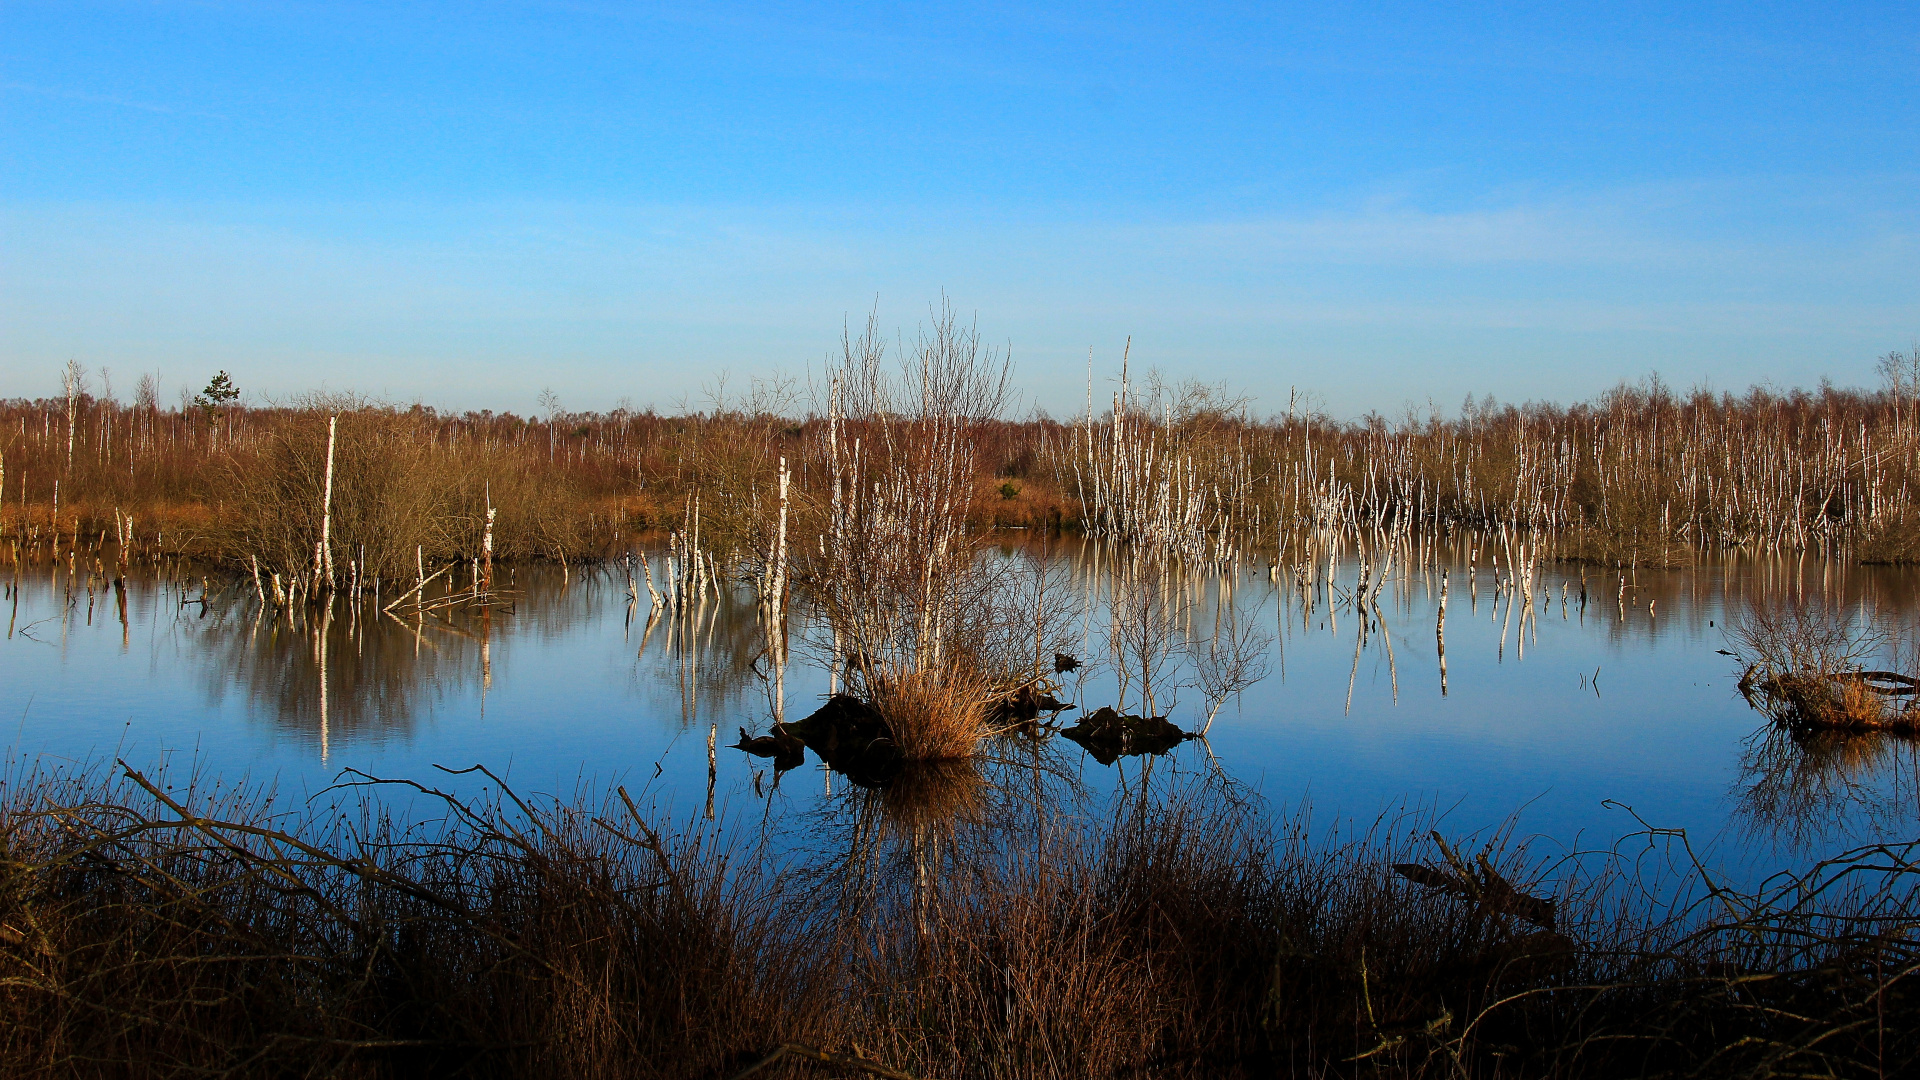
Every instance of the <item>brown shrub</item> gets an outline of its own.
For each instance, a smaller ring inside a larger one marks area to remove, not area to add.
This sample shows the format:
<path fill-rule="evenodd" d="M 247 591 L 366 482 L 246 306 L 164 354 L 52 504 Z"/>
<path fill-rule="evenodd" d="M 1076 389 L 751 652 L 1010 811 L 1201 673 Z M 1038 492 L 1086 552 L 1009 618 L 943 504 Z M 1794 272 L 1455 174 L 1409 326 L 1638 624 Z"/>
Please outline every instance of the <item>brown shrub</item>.
<path fill-rule="evenodd" d="M 1920 674 L 1865 670 L 1862 662 L 1894 644 L 1893 662 L 1910 661 L 1886 630 L 1822 605 L 1758 605 L 1728 626 L 1727 635 L 1748 665 L 1739 686 L 1752 703 L 1788 726 L 1841 730 L 1920 729 L 1920 714 L 1913 701 Z"/>
<path fill-rule="evenodd" d="M 1906 507 L 1901 507 L 1867 529 L 1855 552 L 1860 562 L 1868 564 L 1903 564 L 1920 562 L 1920 514 Z"/>
<path fill-rule="evenodd" d="M 401 827 L 374 808 L 313 804 L 292 815 L 257 793 L 80 775 L 14 775 L 0 802 L 0 1075 L 86 1077 L 243 1075 L 733 1077 L 785 1042 L 851 1053 L 921 1076 L 990 1077 L 1369 1075 L 1373 1076 L 1899 1075 L 1920 1056 L 1918 1003 L 1900 988 L 1920 967 L 1907 927 L 1918 912 L 1911 847 L 1856 852 L 1748 898 L 1717 886 L 1677 915 L 1642 906 L 1611 912 L 1595 892 L 1562 885 L 1555 947 L 1495 904 L 1409 882 L 1388 867 L 1422 855 L 1405 820 L 1344 843 L 1273 823 L 1228 784 L 1143 780 L 1100 808 L 1067 798 L 1038 757 L 975 785 L 962 776 L 937 780 L 957 818 L 924 801 L 883 830 L 875 816 L 901 814 L 908 792 L 848 790 L 808 830 L 830 841 L 813 864 L 775 858 L 762 831 L 665 823 L 627 798 L 530 804 L 503 790 L 480 802 L 449 802 L 439 827 Z M 1495 836 L 1481 854 L 1482 877 L 1537 893 L 1539 867 Z"/>
<path fill-rule="evenodd" d="M 246 568 L 257 558 L 264 573 L 279 572 L 289 581 L 312 572 L 322 533 L 329 417 L 336 417 L 330 532 L 337 582 L 344 584 L 346 568 L 359 561 L 364 578 L 412 580 L 420 559 L 432 562 L 480 557 L 488 507 L 495 509 L 494 556 L 565 557 L 580 554 L 583 522 L 577 512 L 579 500 L 565 474 L 521 469 L 503 451 L 479 445 L 454 455 L 422 437 L 419 417 L 350 398 L 316 398 L 303 402 L 303 411 L 245 451 L 229 455 L 217 519 L 206 532 L 212 555 Z"/>

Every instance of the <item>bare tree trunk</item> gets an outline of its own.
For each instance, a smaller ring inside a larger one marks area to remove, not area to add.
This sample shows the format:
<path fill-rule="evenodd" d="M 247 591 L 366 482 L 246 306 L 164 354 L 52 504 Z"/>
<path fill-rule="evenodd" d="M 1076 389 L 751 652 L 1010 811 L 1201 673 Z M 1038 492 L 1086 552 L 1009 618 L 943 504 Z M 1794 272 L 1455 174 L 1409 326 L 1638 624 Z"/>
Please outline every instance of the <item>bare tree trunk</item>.
<path fill-rule="evenodd" d="M 70 477 L 73 461 L 78 399 L 83 389 L 84 377 L 84 368 L 76 361 L 71 360 L 67 363 L 63 376 L 63 388 L 66 399 L 67 439 L 66 454 L 66 474 Z"/>
<path fill-rule="evenodd" d="M 330 540 L 331 524 L 331 500 L 333 481 L 337 424 L 337 416 L 329 416 L 329 436 L 324 484 L 322 532 L 319 557 L 316 562 L 316 574 L 324 572 L 327 591 L 332 592 L 334 578 L 334 566 Z"/>
<path fill-rule="evenodd" d="M 483 540 L 484 576 L 484 589 L 490 593 L 493 569 L 493 529 L 497 511 L 490 504 L 490 499 L 486 514 L 486 522 Z"/>

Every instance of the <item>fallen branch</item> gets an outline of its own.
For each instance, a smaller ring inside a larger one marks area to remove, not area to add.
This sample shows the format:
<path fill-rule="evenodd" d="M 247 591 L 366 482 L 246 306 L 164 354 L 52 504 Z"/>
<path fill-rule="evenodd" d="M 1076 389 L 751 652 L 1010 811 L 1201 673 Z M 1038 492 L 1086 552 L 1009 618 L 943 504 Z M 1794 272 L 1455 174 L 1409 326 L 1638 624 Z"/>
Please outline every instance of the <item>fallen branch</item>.
<path fill-rule="evenodd" d="M 389 612 L 410 597 L 421 591 L 425 585 L 450 570 L 459 563 L 452 563 L 433 574 L 424 578 L 411 589 L 384 607 L 383 612 Z"/>

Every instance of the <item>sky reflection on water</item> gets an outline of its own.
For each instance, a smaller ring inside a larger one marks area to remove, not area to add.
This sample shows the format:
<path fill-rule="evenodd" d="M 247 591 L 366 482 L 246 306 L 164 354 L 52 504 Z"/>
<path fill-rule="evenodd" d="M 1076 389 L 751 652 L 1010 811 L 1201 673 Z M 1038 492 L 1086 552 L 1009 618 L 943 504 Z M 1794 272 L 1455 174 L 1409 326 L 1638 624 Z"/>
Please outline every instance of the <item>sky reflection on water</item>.
<path fill-rule="evenodd" d="M 1695 569 L 1635 573 L 1623 599 L 1614 571 L 1545 563 L 1530 620 L 1494 590 L 1484 551 L 1469 585 L 1466 549 L 1450 547 L 1403 561 L 1378 598 L 1385 634 L 1265 570 L 1165 579 L 1195 599 L 1186 628 L 1203 639 L 1224 605 L 1270 634 L 1269 677 L 1225 704 L 1206 744 L 1187 743 L 1154 767 L 1198 771 L 1214 762 L 1283 811 L 1310 806 L 1315 823 L 1367 822 L 1407 807 L 1439 812 L 1450 831 L 1486 831 L 1517 815 L 1517 832 L 1563 849 L 1604 847 L 1644 822 L 1689 830 L 1698 845 L 1742 878 L 1863 841 L 1920 836 L 1920 746 L 1891 738 L 1797 744 L 1767 727 L 1734 690 L 1740 668 L 1722 650 L 1727 617 L 1751 603 L 1832 602 L 1911 626 L 1920 573 L 1801 560 L 1724 559 Z M 811 760 L 772 792 L 768 762 L 728 749 L 740 728 L 764 732 L 774 711 L 764 635 L 752 602 L 712 602 L 686 620 L 655 622 L 629 605 L 624 571 L 617 564 L 567 575 L 540 566 L 515 572 L 513 609 L 399 619 L 367 606 L 297 620 L 261 619 L 249 595 L 217 586 L 204 606 L 200 573 L 131 577 L 122 598 L 107 579 L 41 565 L 22 568 L 8 598 L 11 632 L 0 648 L 0 709 L 15 722 L 10 744 L 15 765 L 124 759 L 141 768 L 167 762 L 274 785 L 291 794 L 321 790 L 347 767 L 387 777 L 433 778 L 435 766 L 485 765 L 524 791 L 567 794 L 582 785 L 647 787 L 679 811 L 698 812 L 706 796 L 709 728 L 718 725 L 718 799 L 731 807 L 769 796 L 777 808 L 810 809 L 834 781 Z M 1121 688 L 1097 612 L 1112 581 L 1112 553 L 1072 540 L 1054 545 L 1065 592 L 1082 607 L 1077 654 L 1090 663 L 1068 679 L 1066 696 L 1089 708 L 1115 703 Z M 798 646 L 783 681 L 788 718 L 809 713 L 827 690 L 827 675 Z M 1174 670 L 1156 702 L 1179 725 L 1199 727 L 1206 703 L 1185 670 Z M 1051 750 L 1098 789 L 1114 776 L 1062 739 Z M 1440 567 L 1449 569 L 1443 693 L 1435 627 Z M 1359 566 L 1345 558 L 1334 579 L 1350 589 Z M 989 557 L 1025 559 L 1034 548 L 1007 545 Z"/>

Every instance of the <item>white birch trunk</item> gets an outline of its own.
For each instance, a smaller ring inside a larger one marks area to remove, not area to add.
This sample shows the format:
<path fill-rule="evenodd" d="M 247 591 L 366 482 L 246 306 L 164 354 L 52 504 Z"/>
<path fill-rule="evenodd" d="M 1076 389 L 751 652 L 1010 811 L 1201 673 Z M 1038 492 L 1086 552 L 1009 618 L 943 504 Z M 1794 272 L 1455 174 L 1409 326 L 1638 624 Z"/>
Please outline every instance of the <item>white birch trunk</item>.
<path fill-rule="evenodd" d="M 334 566 L 330 542 L 331 520 L 331 498 L 333 482 L 337 425 L 337 416 L 330 416 L 328 446 L 324 480 L 322 534 L 315 568 L 317 573 L 324 573 L 326 588 L 330 593 L 334 580 Z"/>

